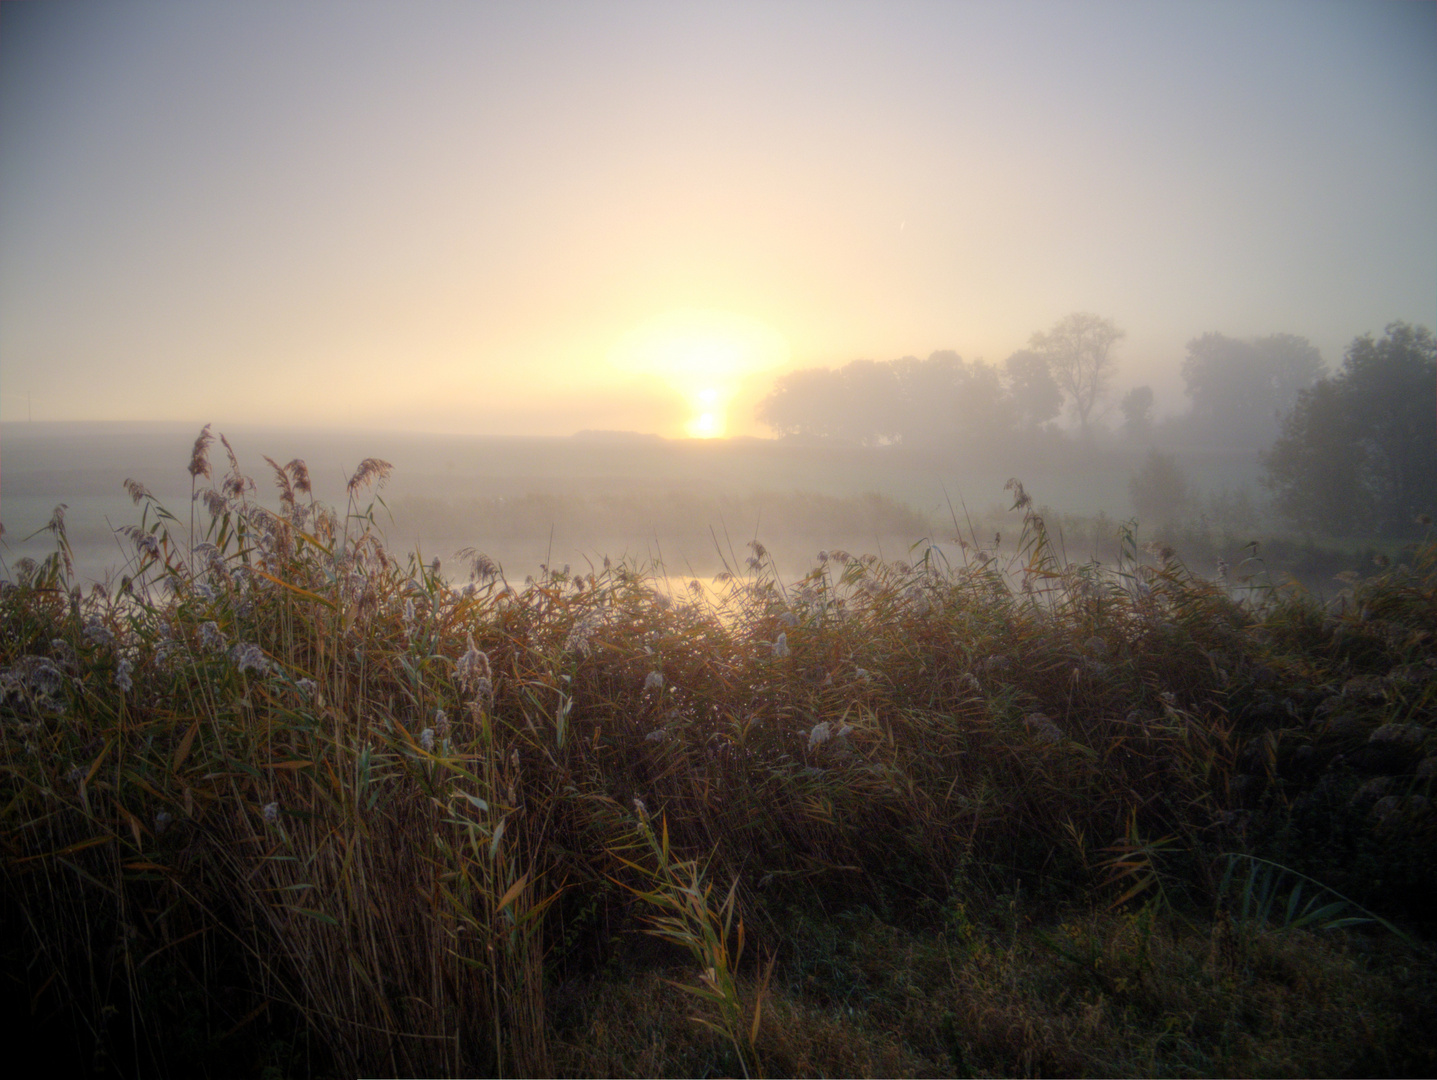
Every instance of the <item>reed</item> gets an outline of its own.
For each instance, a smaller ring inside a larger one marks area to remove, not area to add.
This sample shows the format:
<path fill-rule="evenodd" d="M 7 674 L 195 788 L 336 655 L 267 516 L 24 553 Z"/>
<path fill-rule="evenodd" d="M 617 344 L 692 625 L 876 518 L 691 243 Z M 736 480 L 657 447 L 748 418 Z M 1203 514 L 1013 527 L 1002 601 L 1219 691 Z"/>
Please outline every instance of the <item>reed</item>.
<path fill-rule="evenodd" d="M 57 552 L 0 589 L 5 905 L 24 930 L 10 946 L 33 1000 L 67 999 L 90 1047 L 147 1071 L 209 1070 L 236 1045 L 286 1071 L 447 1075 L 627 1071 L 1270 1071 L 1276 1062 L 1320 1073 L 1336 1051 L 1323 1034 L 1304 1057 L 1293 1024 L 1329 1023 L 1333 1002 L 1394 1001 L 1392 1016 L 1365 1028 L 1365 1061 L 1425 1063 L 1416 1026 L 1433 1008 L 1430 987 L 1402 996 L 1387 969 L 1359 970 L 1342 937 L 1401 923 L 1397 947 L 1427 957 L 1421 889 L 1431 884 L 1430 728 L 1436 681 L 1437 563 L 1431 543 L 1356 585 L 1338 608 L 1280 588 L 1236 599 L 1162 549 L 1144 554 L 1130 525 L 1116 567 L 1068 564 L 1020 482 L 1010 482 L 1019 539 L 1014 555 L 967 532 L 960 566 L 922 542 L 898 562 L 826 550 L 805 578 L 783 582 L 762 543 L 729 560 L 719 591 L 662 592 L 659 565 L 548 569 L 519 589 L 473 550 L 466 584 L 385 547 L 375 518 L 389 464 L 366 458 L 348 482 L 343 515 L 313 501 L 304 462 L 269 460 L 279 505 L 268 510 L 226 439 L 229 472 L 214 484 L 207 426 L 189 463 L 196 494 L 188 528 L 131 480 L 142 520 L 125 532 L 135 552 L 118 587 L 79 592 L 69 580 L 62 511 L 52 523 Z M 1324 998 L 1301 1010 L 1241 1012 L 1271 989 L 1250 966 L 1299 955 Z M 1343 880 L 1299 825 L 1336 822 L 1356 856 L 1388 865 L 1387 890 Z M 1233 867 L 1251 868 L 1243 896 L 1291 918 L 1245 920 L 1225 952 L 1207 944 L 1233 902 Z M 1367 778 L 1353 753 L 1371 745 L 1388 781 L 1377 816 L 1355 794 Z M 656 969 L 689 999 L 683 1033 L 645 981 Z M 1375 919 L 1359 926 L 1315 898 L 1339 893 Z M 832 931 L 847 918 L 870 953 L 853 957 Z M 1201 1003 L 1181 989 L 1196 970 L 1210 972 Z M 636 1010 L 622 1025 L 608 1008 L 620 999 Z M 1125 1057 L 1121 1031 L 1149 1048 Z"/>

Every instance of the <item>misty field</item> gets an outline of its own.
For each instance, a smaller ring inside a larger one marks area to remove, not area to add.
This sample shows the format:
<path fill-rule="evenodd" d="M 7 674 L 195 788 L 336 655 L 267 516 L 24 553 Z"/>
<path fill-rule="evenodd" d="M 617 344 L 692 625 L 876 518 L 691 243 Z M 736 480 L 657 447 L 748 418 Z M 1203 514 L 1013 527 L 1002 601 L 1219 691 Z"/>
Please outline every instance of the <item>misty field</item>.
<path fill-rule="evenodd" d="M 794 574 L 761 541 L 715 534 L 704 583 L 658 554 L 555 564 L 512 583 L 488 552 L 438 560 L 386 544 L 379 490 L 392 465 L 367 457 L 325 503 L 305 461 L 269 462 L 270 509 L 235 456 L 205 432 L 193 445 L 182 492 L 160 498 L 129 475 L 124 570 L 106 586 L 80 582 L 63 514 L 0 590 L 6 1004 L 57 1061 L 122 1075 L 1428 1075 L 1437 1070 L 1434 954 L 1437 546 L 1432 535 L 1346 574 L 1326 600 L 1273 572 L 1252 547 L 1196 574 L 1173 549 L 1114 521 L 1101 564 L 1016 480 L 994 482 L 980 511 L 945 505 L 947 530 L 904 516 L 923 494 L 875 504 L 848 490 L 811 487 L 817 520 L 851 511 L 860 540 L 882 519 L 909 538 L 881 555 L 834 536 Z M 406 512 L 448 515 L 472 538 L 470 510 L 416 490 Z M 637 495 L 609 492 L 616 521 L 633 516 Z"/>

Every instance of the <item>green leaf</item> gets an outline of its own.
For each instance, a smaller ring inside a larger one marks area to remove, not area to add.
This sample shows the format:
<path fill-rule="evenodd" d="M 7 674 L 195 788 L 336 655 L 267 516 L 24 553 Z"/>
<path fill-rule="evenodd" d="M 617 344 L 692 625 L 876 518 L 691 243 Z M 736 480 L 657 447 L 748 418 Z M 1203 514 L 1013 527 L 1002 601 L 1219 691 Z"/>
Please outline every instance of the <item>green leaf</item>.
<path fill-rule="evenodd" d="M 506 827 L 507 817 L 502 819 L 494 830 L 490 843 L 489 854 L 491 860 L 497 858 L 500 843 Z"/>
<path fill-rule="evenodd" d="M 297 913 L 304 915 L 331 926 L 338 928 L 340 924 L 336 919 L 325 913 L 313 909 L 298 907 L 290 909 Z"/>

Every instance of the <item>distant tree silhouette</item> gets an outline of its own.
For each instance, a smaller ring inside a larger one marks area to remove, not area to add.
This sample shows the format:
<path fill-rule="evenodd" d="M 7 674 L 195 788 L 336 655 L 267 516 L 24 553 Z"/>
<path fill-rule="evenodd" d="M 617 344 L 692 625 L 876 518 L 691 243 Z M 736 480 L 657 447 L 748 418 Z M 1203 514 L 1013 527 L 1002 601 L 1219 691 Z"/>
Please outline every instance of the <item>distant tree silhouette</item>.
<path fill-rule="evenodd" d="M 1294 524 L 1330 533 L 1356 532 L 1357 522 L 1370 519 L 1371 503 L 1362 487 L 1360 462 L 1353 452 L 1357 440 L 1341 384 L 1326 378 L 1300 393 L 1294 409 L 1283 419 L 1281 436 L 1264 457 L 1265 482 L 1273 493 L 1275 507 Z"/>
<path fill-rule="evenodd" d="M 1123 432 L 1131 438 L 1142 438 L 1151 433 L 1153 422 L 1154 393 L 1150 386 L 1144 385 L 1132 388 L 1123 398 L 1120 405 L 1123 416 Z"/>
<path fill-rule="evenodd" d="M 834 440 L 865 445 L 939 446 L 1005 432 L 1012 426 L 1014 413 L 995 369 L 979 362 L 969 363 L 952 351 L 939 351 L 922 360 L 912 356 L 885 362 L 858 360 L 837 369 L 809 369 L 782 376 L 756 409 L 756 418 L 780 435 Z"/>
<path fill-rule="evenodd" d="M 1437 510 L 1437 344 L 1430 330 L 1397 322 L 1388 326 L 1381 341 L 1361 336 L 1348 347 L 1340 372 L 1298 392 L 1294 406 L 1282 420 L 1280 436 L 1263 459 L 1277 507 L 1295 523 L 1333 533 L 1379 532 L 1396 534 L 1412 530 L 1414 516 Z"/>
<path fill-rule="evenodd" d="M 954 351 L 933 352 L 925 361 L 909 356 L 893 363 L 901 397 L 899 439 L 907 445 L 940 446 L 958 441 L 978 439 L 1003 434 L 1012 427 L 1013 413 L 996 370 L 983 362 L 966 362 Z"/>
<path fill-rule="evenodd" d="M 812 368 L 789 373 L 777 379 L 772 392 L 760 402 L 756 410 L 757 418 L 780 435 L 811 438 L 844 438 L 859 442 L 865 441 L 855 429 L 856 419 L 851 417 L 843 378 L 832 369 Z"/>
<path fill-rule="evenodd" d="M 1195 435 L 1230 445 L 1257 447 L 1268 445 L 1278 432 L 1281 416 L 1293 408 L 1299 392 L 1311 386 L 1324 372 L 1319 351 L 1304 338 L 1288 334 L 1241 340 L 1210 332 L 1189 342 L 1181 371 L 1191 403 L 1190 418 Z"/>
<path fill-rule="evenodd" d="M 1141 522 L 1170 524 L 1175 521 L 1189 499 L 1189 484 L 1174 455 L 1160 453 L 1151 449 L 1143 466 L 1130 480 L 1129 488 L 1132 505 Z"/>
<path fill-rule="evenodd" d="M 1077 416 L 1082 430 L 1087 433 L 1094 408 L 1107 391 L 1114 363 L 1112 347 L 1126 335 L 1112 321 L 1090 313 L 1073 313 L 1058 321 L 1045 333 L 1035 333 L 1030 340 L 1031 347 L 1046 360 L 1053 377 L 1065 396 L 1069 406 Z"/>
<path fill-rule="evenodd" d="M 1063 393 L 1054 379 L 1047 359 L 1039 353 L 1029 350 L 1021 350 L 1009 356 L 1004 365 L 1004 376 L 1009 396 L 1017 413 L 1025 424 L 1031 427 L 1045 423 L 1058 415 L 1063 405 Z"/>

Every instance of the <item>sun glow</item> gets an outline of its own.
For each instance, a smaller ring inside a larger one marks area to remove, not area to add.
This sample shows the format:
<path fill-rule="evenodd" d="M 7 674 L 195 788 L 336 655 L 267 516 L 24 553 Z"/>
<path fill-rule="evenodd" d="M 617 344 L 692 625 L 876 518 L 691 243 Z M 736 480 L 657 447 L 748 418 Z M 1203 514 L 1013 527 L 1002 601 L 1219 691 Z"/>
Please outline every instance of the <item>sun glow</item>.
<path fill-rule="evenodd" d="M 713 438 L 725 436 L 730 428 L 728 410 L 746 378 L 786 364 L 789 353 L 787 342 L 773 329 L 753 319 L 721 311 L 682 309 L 653 318 L 623 336 L 610 351 L 610 364 L 624 372 L 662 379 L 683 397 L 689 413 L 681 428 L 689 438 Z"/>

